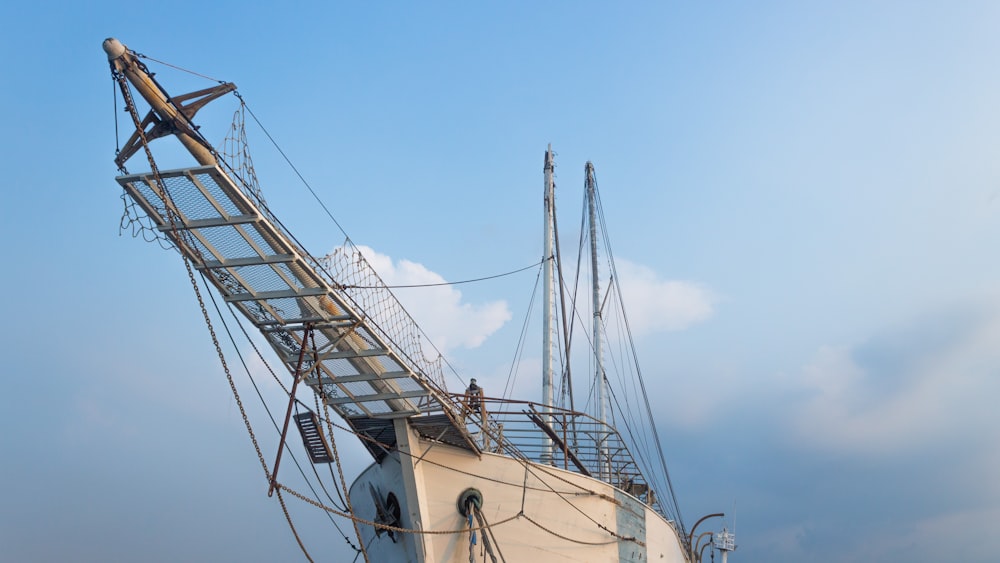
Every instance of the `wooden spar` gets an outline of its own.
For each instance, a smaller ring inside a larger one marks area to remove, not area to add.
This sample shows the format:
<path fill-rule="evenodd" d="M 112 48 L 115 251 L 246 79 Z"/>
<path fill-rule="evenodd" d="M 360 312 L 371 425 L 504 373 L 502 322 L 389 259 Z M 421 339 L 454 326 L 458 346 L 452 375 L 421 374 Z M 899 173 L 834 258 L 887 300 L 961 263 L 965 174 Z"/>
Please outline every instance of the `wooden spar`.
<path fill-rule="evenodd" d="M 108 56 L 109 62 L 114 70 L 123 74 L 149 104 L 152 110 L 162 123 L 166 123 L 173 133 L 201 165 L 216 165 L 217 161 L 210 147 L 202 142 L 188 119 L 202 106 L 195 103 L 192 107 L 191 115 L 185 114 L 166 94 L 156 83 L 145 69 L 145 67 L 127 47 L 115 38 L 107 38 L 103 43 L 103 47 Z M 219 88 L 210 89 L 214 94 L 216 90 L 225 90 L 215 95 L 235 90 L 235 84 L 228 83 Z"/>

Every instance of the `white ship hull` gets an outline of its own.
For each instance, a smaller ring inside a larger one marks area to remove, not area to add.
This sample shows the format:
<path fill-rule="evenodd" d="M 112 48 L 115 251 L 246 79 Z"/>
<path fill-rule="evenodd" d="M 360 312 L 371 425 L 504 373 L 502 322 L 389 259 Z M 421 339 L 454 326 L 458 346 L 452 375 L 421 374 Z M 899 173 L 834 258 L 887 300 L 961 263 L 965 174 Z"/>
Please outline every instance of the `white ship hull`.
<path fill-rule="evenodd" d="M 556 345 L 554 161 L 551 146 L 544 159 L 546 228 L 544 280 L 542 403 L 485 397 L 473 378 L 464 395 L 447 392 L 440 355 L 435 359 L 425 335 L 352 243 L 321 259 L 309 254 L 272 214 L 259 192 L 249 159 L 223 160 L 190 120 L 200 107 L 236 88 L 230 82 L 178 96 L 168 96 L 138 57 L 114 38 L 103 45 L 136 131 L 115 158 L 123 175 L 117 178 L 127 196 L 126 218 L 181 254 L 221 359 L 223 354 L 194 272 L 199 272 L 238 317 L 255 326 L 292 377 L 286 396 L 279 394 L 278 405 L 286 410 L 275 462 L 270 468 L 261 456 L 271 493 L 282 489 L 316 506 L 321 504 L 288 487 L 279 468 L 293 417 L 312 464 L 340 463 L 326 440 L 333 435 L 332 413 L 339 414 L 376 460 L 350 487 L 348 512 L 330 509 L 357 522 L 360 542 L 369 562 L 643 562 L 682 563 L 694 558 L 682 522 L 678 527 L 662 515 L 679 515 L 661 451 L 658 456 L 660 480 L 636 462 L 624 437 L 608 421 L 607 375 L 602 358 L 603 302 L 598 273 L 596 188 L 592 164 L 587 164 L 593 307 L 594 414 L 579 412 L 554 399 Z M 160 171 L 147 142 L 165 135 L 176 136 L 199 165 Z M 147 156 L 150 172 L 128 175 L 124 163 L 140 151 Z M 726 531 L 714 545 L 724 554 L 736 547 Z M 134 103 L 133 86 L 151 108 L 144 119 Z M 315 410 L 297 398 L 298 390 L 311 387 Z M 653 419 L 644 385 L 638 380 L 650 425 Z M 260 454 L 249 420 L 244 422 Z M 241 111 L 233 130 L 242 132 Z M 655 431 L 645 437 L 658 444 Z M 564 347 L 569 362 L 570 338 Z"/>
<path fill-rule="evenodd" d="M 367 543 L 368 558 L 374 562 L 444 562 L 465 563 L 470 561 L 469 520 L 459 512 L 459 498 L 470 488 L 482 492 L 482 510 L 496 545 L 491 546 L 498 559 L 510 562 L 635 562 L 654 561 L 668 563 L 687 562 L 680 537 L 673 524 L 636 498 L 604 482 L 567 470 L 486 452 L 479 457 L 470 451 L 418 438 L 411 430 L 408 435 L 409 448 L 400 438 L 399 449 L 366 469 L 351 486 L 350 499 L 357 518 L 374 522 L 378 517 L 372 490 L 384 500 L 391 492 L 401 505 L 399 527 L 423 533 L 404 532 L 376 534 L 373 526 L 362 526 L 361 536 Z M 473 561 L 491 561 L 484 549 L 482 532 L 478 532 Z M 396 421 L 397 436 L 402 438 L 405 421 Z"/>

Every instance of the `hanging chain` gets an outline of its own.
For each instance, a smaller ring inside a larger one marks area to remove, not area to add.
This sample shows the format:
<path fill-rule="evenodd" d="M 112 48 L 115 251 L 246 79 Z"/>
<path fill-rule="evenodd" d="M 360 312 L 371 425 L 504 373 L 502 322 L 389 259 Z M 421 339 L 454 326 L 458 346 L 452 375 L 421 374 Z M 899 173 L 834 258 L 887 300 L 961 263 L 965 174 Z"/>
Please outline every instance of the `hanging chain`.
<path fill-rule="evenodd" d="M 328 407 L 324 400 L 323 405 L 323 413 L 328 425 L 330 444 L 343 493 L 342 498 L 344 502 L 347 513 L 354 515 L 354 513 L 346 483 L 342 466 L 333 431 L 333 427 L 330 420 Z M 365 544 L 358 525 L 358 521 L 352 518 L 353 527 L 359 543 L 360 549 L 366 563 L 370 563 Z M 322 430 L 322 423 L 317 426 Z M 318 402 L 320 396 L 316 395 Z"/>
<path fill-rule="evenodd" d="M 115 126 L 115 147 L 116 145 L 115 154 L 116 160 L 120 153 L 120 147 L 119 128 L 118 117 L 117 94 L 115 71 L 113 71 L 112 78 L 113 99 L 114 109 L 113 113 Z M 120 169 L 124 171 L 124 163 L 122 163 Z"/>
<path fill-rule="evenodd" d="M 181 251 L 182 258 L 190 281 L 217 354 L 253 445 L 266 478 L 270 482 L 271 476 L 267 464 L 227 363 L 188 257 Z M 143 145 L 154 178 L 161 194 L 172 232 L 178 245 L 182 244 L 178 230 L 179 220 L 172 201 L 155 162 L 133 101 L 130 90 L 123 74 L 113 70 L 113 75 L 120 85 L 126 105 Z M 312 563 L 313 561 L 295 527 L 283 498 L 279 492 L 279 502 L 292 532 L 305 557 Z M 192 245 L 192 250 L 197 254 L 197 248 Z"/>
<path fill-rule="evenodd" d="M 174 205 L 149 147 L 149 143 L 141 124 L 129 86 L 124 75 L 113 69 L 113 76 L 119 84 L 128 111 L 139 135 L 150 166 L 152 175 L 160 192 L 172 231 L 178 243 L 182 243 L 178 229 L 179 221 Z M 231 373 L 227 364 L 198 285 L 190 262 L 186 255 L 181 252 L 187 273 L 209 331 L 214 346 L 235 397 L 245 425 L 249 433 L 266 476 L 270 476 L 268 468 L 237 390 Z M 191 246 L 192 250 L 197 251 L 196 247 Z"/>

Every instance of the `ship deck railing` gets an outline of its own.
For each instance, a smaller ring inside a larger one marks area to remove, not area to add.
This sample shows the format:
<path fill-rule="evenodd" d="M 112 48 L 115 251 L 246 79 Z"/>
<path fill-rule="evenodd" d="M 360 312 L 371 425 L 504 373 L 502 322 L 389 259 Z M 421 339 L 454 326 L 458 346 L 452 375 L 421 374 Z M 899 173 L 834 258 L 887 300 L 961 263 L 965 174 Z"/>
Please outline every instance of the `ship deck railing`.
<path fill-rule="evenodd" d="M 520 456 L 529 461 L 557 467 L 601 480 L 637 498 L 663 514 L 662 508 L 656 495 L 617 429 L 585 413 L 557 407 L 549 407 L 535 402 L 485 397 L 477 399 L 461 394 L 452 394 L 453 400 L 461 405 L 462 418 L 468 430 L 483 451 Z"/>

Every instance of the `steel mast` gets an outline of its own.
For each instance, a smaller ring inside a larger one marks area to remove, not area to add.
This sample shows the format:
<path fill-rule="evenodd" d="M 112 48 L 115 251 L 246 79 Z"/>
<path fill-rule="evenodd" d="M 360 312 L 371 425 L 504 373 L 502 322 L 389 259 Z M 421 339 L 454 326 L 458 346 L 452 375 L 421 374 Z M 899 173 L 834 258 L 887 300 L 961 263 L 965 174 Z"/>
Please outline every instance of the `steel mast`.
<path fill-rule="evenodd" d="M 554 404 L 553 391 L 554 357 L 553 350 L 555 340 L 553 336 L 555 310 L 554 287 L 555 262 L 553 249 L 554 245 L 554 159 L 550 143 L 544 158 L 544 199 L 545 207 L 543 273 L 543 308 L 542 393 L 546 424 L 551 424 L 551 408 Z M 553 457 L 553 444 L 551 438 L 545 436 L 540 462 L 551 465 Z"/>
<path fill-rule="evenodd" d="M 593 163 L 588 161 L 585 166 L 585 188 L 588 206 L 592 277 L 592 304 L 593 308 L 592 331 L 592 341 L 595 365 L 594 382 L 598 410 L 597 417 L 602 423 L 607 424 L 606 397 L 606 386 L 603 360 L 602 321 L 597 245 L 596 182 Z M 599 470 L 601 478 L 610 478 L 610 472 L 607 466 L 607 433 L 602 433 L 598 439 Z"/>

